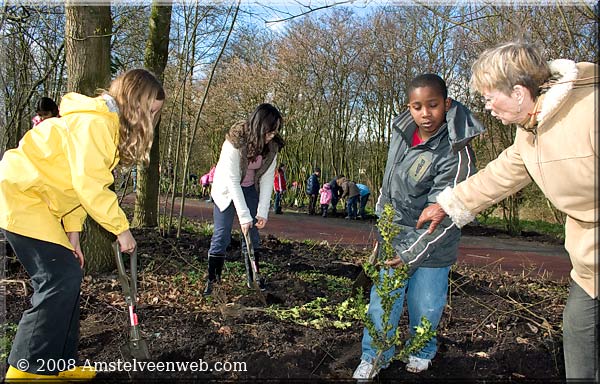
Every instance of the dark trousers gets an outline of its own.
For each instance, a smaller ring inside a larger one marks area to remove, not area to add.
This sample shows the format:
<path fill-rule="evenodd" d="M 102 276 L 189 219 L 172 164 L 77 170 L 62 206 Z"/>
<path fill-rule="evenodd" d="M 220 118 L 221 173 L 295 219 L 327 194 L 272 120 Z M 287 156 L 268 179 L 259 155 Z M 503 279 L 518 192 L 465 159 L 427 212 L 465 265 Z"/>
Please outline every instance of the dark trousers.
<path fill-rule="evenodd" d="M 317 194 L 313 194 L 309 195 L 309 202 L 308 211 L 309 215 L 314 215 L 316 212 L 316 204 L 318 196 Z"/>
<path fill-rule="evenodd" d="M 331 205 L 332 207 L 332 215 L 335 215 L 337 212 L 337 205 L 339 201 L 339 199 L 336 192 L 335 191 L 332 195 Z"/>
<path fill-rule="evenodd" d="M 32 307 L 23 312 L 8 360 L 9 364 L 14 367 L 20 367 L 24 363 L 16 364 L 21 360 L 25 360 L 30 364 L 26 372 L 41 374 L 57 374 L 57 371 L 40 371 L 41 368 L 55 368 L 50 364 L 43 366 L 44 362 L 63 360 L 68 364 L 70 359 L 75 364 L 79 339 L 80 293 L 80 289 L 83 273 L 78 261 L 72 251 L 60 245 L 23 236 L 6 231 L 5 235 L 13 250 L 29 275 L 34 291 L 31 299 Z"/>
<path fill-rule="evenodd" d="M 321 204 L 321 211 L 322 217 L 327 217 L 328 210 L 329 204 Z"/>
<path fill-rule="evenodd" d="M 277 192 L 276 190 L 275 194 L 274 207 L 274 212 L 278 214 L 282 213 L 281 202 L 282 196 L 282 192 Z"/>
<path fill-rule="evenodd" d="M 365 210 L 370 194 L 366 194 L 366 195 L 360 197 L 359 215 L 364 219 L 366 215 Z"/>

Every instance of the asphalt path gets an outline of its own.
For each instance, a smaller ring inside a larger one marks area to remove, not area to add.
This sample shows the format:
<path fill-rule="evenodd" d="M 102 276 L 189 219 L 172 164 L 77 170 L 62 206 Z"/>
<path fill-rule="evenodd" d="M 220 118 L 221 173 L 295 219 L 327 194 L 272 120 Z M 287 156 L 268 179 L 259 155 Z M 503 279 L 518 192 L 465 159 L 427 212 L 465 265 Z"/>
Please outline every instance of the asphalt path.
<path fill-rule="evenodd" d="M 571 268 L 568 255 L 563 246 L 542 243 L 508 236 L 473 236 L 463 235 L 459 247 L 458 263 L 462 263 L 490 268 L 499 273 L 515 273 L 532 276 L 542 276 L 557 280 L 567 279 Z M 375 225 L 375 220 L 346 220 L 341 217 L 333 217 L 310 216 L 305 213 L 284 210 L 284 214 L 276 215 L 270 212 L 267 225 L 260 234 L 270 234 L 280 239 L 325 241 L 332 246 L 352 247 L 358 250 L 369 250 L 373 244 Z M 213 203 L 195 198 L 186 198 L 185 203 L 184 216 L 191 219 L 212 222 Z M 180 199 L 176 199 L 174 213 L 178 215 L 180 208 Z M 133 193 L 125 198 L 125 202 L 131 203 L 134 197 Z M 161 203 L 161 212 L 163 212 L 163 203 Z"/>

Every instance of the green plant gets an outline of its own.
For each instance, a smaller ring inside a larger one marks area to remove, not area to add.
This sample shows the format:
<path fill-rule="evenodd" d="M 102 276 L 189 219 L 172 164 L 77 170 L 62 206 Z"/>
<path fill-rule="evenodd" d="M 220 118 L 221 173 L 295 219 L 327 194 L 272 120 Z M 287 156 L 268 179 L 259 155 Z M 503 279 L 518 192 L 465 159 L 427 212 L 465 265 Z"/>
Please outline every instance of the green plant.
<path fill-rule="evenodd" d="M 366 309 L 361 293 L 357 298 L 352 297 L 337 305 L 328 305 L 328 300 L 323 297 L 319 297 L 308 303 L 298 306 L 284 309 L 273 306 L 267 308 L 267 313 L 272 316 L 280 320 L 293 322 L 297 324 L 318 329 L 328 328 L 345 329 L 349 328 L 352 324 L 352 320 L 358 320 L 362 319 L 363 314 Z M 363 303 L 362 308 L 360 303 Z"/>
<path fill-rule="evenodd" d="M 374 283 L 375 290 L 381 299 L 383 312 L 381 321 L 383 325 L 382 329 L 378 329 L 367 311 L 363 314 L 363 321 L 365 326 L 372 338 L 373 347 L 377 350 L 377 358 L 372 362 L 374 372 L 388 361 L 382 361 L 384 352 L 395 346 L 402 347 L 402 338 L 400 328 L 396 325 L 389 322 L 394 304 L 401 295 L 401 290 L 404 286 L 408 278 L 408 267 L 403 264 L 395 268 L 391 269 L 391 273 L 384 273 L 380 275 L 381 264 L 396 257 L 395 251 L 392 244 L 393 239 L 400 233 L 400 227 L 393 222 L 394 216 L 394 209 L 390 204 L 386 204 L 377 224 L 382 240 L 380 244 L 380 259 L 374 263 L 365 262 L 364 267 L 365 272 Z M 412 353 L 421 350 L 431 338 L 437 333 L 431 329 L 431 323 L 423 316 L 420 324 L 416 327 L 414 335 L 391 360 L 403 359 Z M 395 327 L 395 332 L 391 332 Z"/>
<path fill-rule="evenodd" d="M 295 273 L 295 274 L 299 279 L 305 282 L 313 284 L 322 284 L 326 286 L 328 292 L 334 292 L 339 293 L 344 296 L 349 294 L 351 290 L 351 286 L 352 282 L 349 278 L 339 276 L 335 276 L 315 271 L 303 271 Z"/>
<path fill-rule="evenodd" d="M 16 334 L 17 328 L 17 324 L 11 323 L 0 324 L 0 360 L 6 360 L 11 349 L 13 339 Z"/>

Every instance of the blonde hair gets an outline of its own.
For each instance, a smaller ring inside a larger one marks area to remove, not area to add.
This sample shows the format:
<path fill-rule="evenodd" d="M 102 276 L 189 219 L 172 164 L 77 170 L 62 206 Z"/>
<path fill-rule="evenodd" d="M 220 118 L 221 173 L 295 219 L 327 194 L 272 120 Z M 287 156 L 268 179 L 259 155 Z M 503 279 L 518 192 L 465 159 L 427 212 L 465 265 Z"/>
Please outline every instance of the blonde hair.
<path fill-rule="evenodd" d="M 548 63 L 539 50 L 533 44 L 516 41 L 502 44 L 484 51 L 473 64 L 471 68 L 472 74 L 470 81 L 471 88 L 480 93 L 494 89 L 498 90 L 507 95 L 511 95 L 514 85 L 521 85 L 530 91 L 533 98 L 539 95 L 541 85 L 550 78 L 551 74 Z"/>
<path fill-rule="evenodd" d="M 120 118 L 119 142 L 118 147 L 121 165 L 129 166 L 140 162 L 147 165 L 149 161 L 149 154 L 153 140 L 155 123 L 151 111 L 152 104 L 157 100 L 165 100 L 165 93 L 163 87 L 156 77 L 150 72 L 144 69 L 133 69 L 123 73 L 113 80 L 108 90 L 108 94 L 114 98 L 119 108 Z"/>

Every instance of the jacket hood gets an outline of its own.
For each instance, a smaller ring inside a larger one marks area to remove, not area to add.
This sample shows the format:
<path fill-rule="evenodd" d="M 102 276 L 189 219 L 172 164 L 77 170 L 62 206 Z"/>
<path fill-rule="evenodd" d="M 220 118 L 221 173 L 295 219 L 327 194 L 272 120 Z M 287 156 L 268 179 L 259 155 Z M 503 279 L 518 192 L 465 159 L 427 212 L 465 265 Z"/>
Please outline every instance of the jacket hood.
<path fill-rule="evenodd" d="M 118 108 L 114 99 L 110 95 L 104 94 L 102 96 L 94 97 L 90 97 L 76 93 L 69 93 L 64 95 L 60 104 L 60 108 L 61 116 L 66 116 L 70 114 L 85 112 L 108 113 L 118 113 Z"/>
<path fill-rule="evenodd" d="M 470 140 L 484 132 L 485 132 L 485 126 L 475 118 L 469 109 L 453 98 L 450 108 L 446 114 L 446 122 L 449 141 L 452 147 L 453 151 L 458 152 L 468 144 Z M 393 126 L 397 129 L 404 131 L 410 126 L 415 126 L 415 123 L 409 111 L 406 111 L 393 120 Z M 433 136 L 437 136 L 441 129 Z"/>
<path fill-rule="evenodd" d="M 548 83 L 549 87 L 545 94 L 539 115 L 537 119 L 540 124 L 558 110 L 563 101 L 567 98 L 572 89 L 581 87 L 592 86 L 596 86 L 599 81 L 599 76 L 595 73 L 596 67 L 594 64 L 585 62 L 577 63 L 571 60 L 563 59 L 558 59 L 549 62 L 551 74 L 551 78 Z"/>
<path fill-rule="evenodd" d="M 446 114 L 447 127 L 449 135 L 449 140 L 454 151 L 458 151 L 465 147 L 473 138 L 485 132 L 485 128 L 482 123 L 474 117 L 470 110 L 459 102 L 453 99 L 450 108 Z"/>

